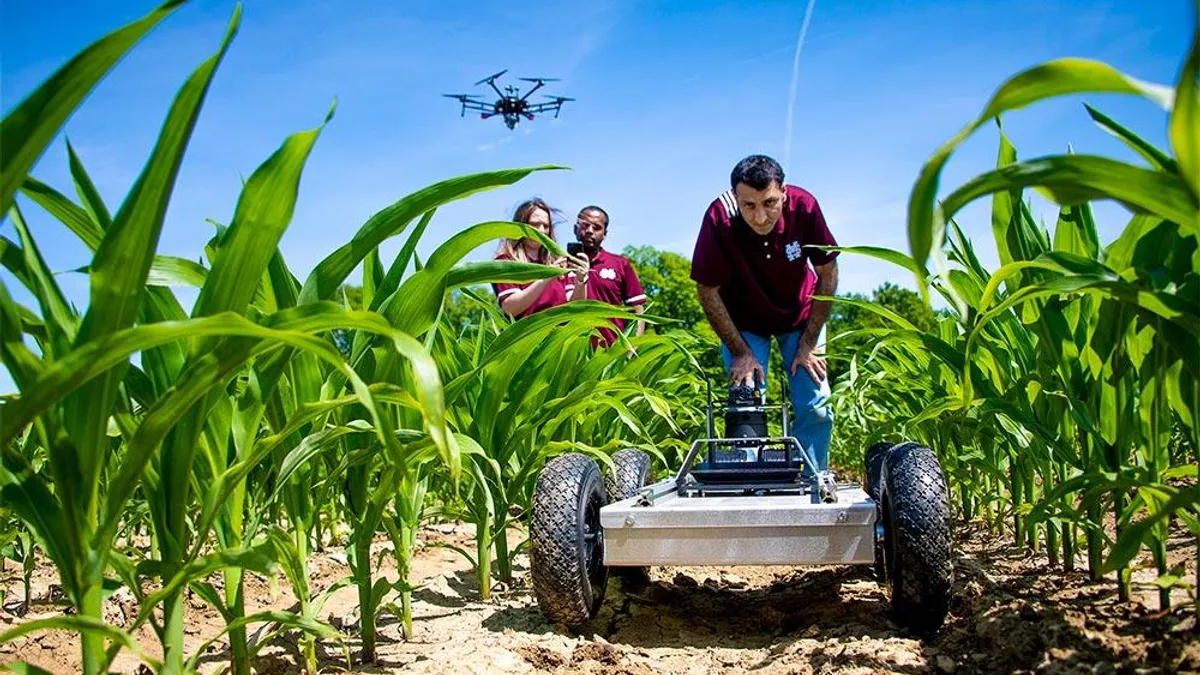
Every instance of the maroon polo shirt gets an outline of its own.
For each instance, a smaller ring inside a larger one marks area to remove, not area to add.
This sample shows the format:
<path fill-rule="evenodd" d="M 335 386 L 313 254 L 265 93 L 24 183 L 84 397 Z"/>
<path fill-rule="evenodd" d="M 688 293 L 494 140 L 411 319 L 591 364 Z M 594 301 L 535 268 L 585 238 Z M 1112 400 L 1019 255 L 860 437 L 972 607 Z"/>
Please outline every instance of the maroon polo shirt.
<path fill-rule="evenodd" d="M 552 279 L 536 300 L 515 318 L 523 318 L 539 311 L 567 303 L 568 292 L 565 290 L 563 277 L 557 277 Z M 529 286 L 532 282 L 522 284 L 504 283 L 496 283 L 492 284 L 498 302 L 502 302 L 504 298 Z M 495 257 L 496 260 L 514 260 L 511 256 L 500 254 Z"/>
<path fill-rule="evenodd" d="M 727 191 L 712 202 L 705 213 L 693 253 L 691 278 L 702 285 L 719 287 L 719 293 L 735 325 L 739 330 L 764 335 L 775 335 L 796 330 L 808 319 L 817 276 L 809 264 L 822 265 L 835 258 L 838 254 L 804 247 L 808 245 L 837 245 L 814 196 L 799 187 L 786 185 L 786 202 L 776 227 L 766 235 L 756 234 L 740 215 L 733 190 Z"/>
<path fill-rule="evenodd" d="M 646 303 L 646 295 L 634 268 L 627 258 L 601 248 L 591 260 L 587 286 L 587 299 L 595 300 L 618 306 L 636 306 Z M 610 346 L 616 339 L 616 333 L 603 327 L 600 331 L 603 345 Z M 575 273 L 568 273 L 565 285 L 565 291 L 568 297 L 574 291 Z M 625 320 L 613 317 L 612 322 L 619 330 L 623 330 L 626 324 Z"/>

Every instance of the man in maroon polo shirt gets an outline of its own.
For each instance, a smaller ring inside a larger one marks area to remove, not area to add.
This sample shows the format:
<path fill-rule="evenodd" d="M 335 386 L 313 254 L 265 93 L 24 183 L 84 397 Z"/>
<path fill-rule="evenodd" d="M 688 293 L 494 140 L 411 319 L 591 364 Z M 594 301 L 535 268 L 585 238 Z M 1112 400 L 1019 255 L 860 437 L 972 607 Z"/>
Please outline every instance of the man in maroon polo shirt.
<path fill-rule="evenodd" d="M 722 342 L 722 355 L 732 383 L 764 388 L 771 337 L 777 339 L 788 372 L 794 414 L 791 433 L 812 455 L 817 466 L 807 470 L 827 471 L 832 422 L 825 362 L 817 343 L 827 318 L 830 302 L 812 300 L 813 295 L 833 296 L 837 286 L 837 253 L 806 247 L 810 245 L 837 245 L 812 194 L 796 186 L 785 184 L 782 167 L 773 159 L 755 154 L 740 161 L 731 173 L 731 189 L 712 201 L 704 216 L 693 254 L 691 277 L 698 285 L 699 299 L 709 321 Z"/>
<path fill-rule="evenodd" d="M 586 282 L 586 298 L 614 305 L 632 307 L 635 313 L 643 314 L 646 296 L 635 270 L 627 258 L 610 252 L 601 247 L 606 236 L 609 219 L 607 212 L 599 206 L 589 205 L 580 210 L 576 220 L 575 235 L 591 263 Z M 616 332 L 602 327 L 599 340 L 593 342 L 608 347 L 616 341 Z M 575 273 L 569 273 L 566 280 L 566 291 L 569 295 L 574 290 Z M 624 319 L 612 318 L 612 322 L 618 330 L 624 330 L 626 323 Z M 636 335 L 643 335 L 645 328 L 645 321 L 637 321 Z"/>

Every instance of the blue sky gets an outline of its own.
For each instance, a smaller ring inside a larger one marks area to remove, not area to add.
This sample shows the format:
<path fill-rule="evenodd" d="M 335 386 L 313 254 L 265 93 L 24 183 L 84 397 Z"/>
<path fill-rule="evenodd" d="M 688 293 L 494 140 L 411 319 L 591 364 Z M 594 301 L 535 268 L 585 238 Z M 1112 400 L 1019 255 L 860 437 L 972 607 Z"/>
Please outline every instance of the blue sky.
<path fill-rule="evenodd" d="M 318 125 L 335 96 L 339 107 L 307 164 L 295 218 L 280 247 L 300 278 L 382 207 L 436 180 L 475 171 L 553 163 L 572 170 L 547 172 L 441 209 L 424 240 L 426 253 L 457 229 L 476 222 L 508 218 L 519 201 L 537 194 L 564 211 L 558 238 L 569 237 L 575 211 L 589 202 L 604 206 L 612 217 L 608 248 L 647 244 L 690 255 L 700 218 L 711 199 L 726 188 L 731 165 L 748 153 L 772 153 L 788 167 L 788 180 L 814 192 L 839 243 L 882 245 L 906 251 L 904 209 L 916 173 L 935 148 L 976 115 L 1001 81 L 1024 68 L 1065 55 L 1103 60 L 1138 78 L 1171 84 L 1186 49 L 1193 9 L 1190 0 L 1105 1 L 1057 0 L 817 0 L 801 56 L 790 159 L 783 156 L 793 58 L 807 1 L 743 3 L 643 1 L 461 3 L 305 0 L 259 0 L 246 3 L 241 29 L 208 96 L 172 199 L 159 253 L 196 258 L 213 231 L 204 218 L 229 222 L 241 183 L 290 133 Z M 117 67 L 66 126 L 67 133 L 113 211 L 140 170 L 178 86 L 219 45 L 234 2 L 193 0 L 168 19 Z M 0 105 L 6 113 L 71 56 L 101 35 L 150 11 L 151 2 L 3 3 L 0 7 Z M 1133 158 L 1120 143 L 1091 124 L 1078 97 L 1046 103 L 1008 115 L 1005 128 L 1024 158 L 1066 150 Z M 443 93 L 484 91 L 471 83 L 505 67 L 509 75 L 563 78 L 545 91 L 573 97 L 558 118 L 522 122 L 515 131 L 460 111 Z M 87 278 L 67 272 L 88 262 L 84 246 L 29 202 L 22 204 L 35 236 L 71 300 L 86 305 Z M 1163 147 L 1167 116 L 1147 102 L 1127 97 L 1098 96 L 1085 99 Z M 956 185 L 993 165 L 997 135 L 986 127 L 951 160 L 942 186 Z M 868 259 L 844 256 L 841 290 L 867 292 L 887 280 L 911 286 L 907 273 Z M 72 195 L 61 137 L 33 170 L 37 177 Z M 987 263 L 996 260 L 984 203 L 960 217 Z M 1122 209 L 1104 204 L 1098 211 L 1103 240 L 1112 240 L 1128 218 Z M 25 297 L 7 275 L 4 282 L 19 299 Z M 495 248 L 488 245 L 472 257 L 489 257 Z M 399 249 L 397 240 L 384 246 L 385 256 Z M 7 220 L 0 232 L 15 238 Z"/>

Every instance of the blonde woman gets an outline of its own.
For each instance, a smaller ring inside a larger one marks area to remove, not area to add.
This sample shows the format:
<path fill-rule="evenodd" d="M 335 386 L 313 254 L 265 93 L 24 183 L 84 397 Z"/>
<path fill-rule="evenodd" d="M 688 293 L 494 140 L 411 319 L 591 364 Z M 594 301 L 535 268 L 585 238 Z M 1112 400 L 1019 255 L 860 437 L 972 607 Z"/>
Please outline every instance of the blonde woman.
<path fill-rule="evenodd" d="M 537 263 L 562 267 L 575 273 L 571 282 L 564 276 L 538 280 L 524 284 L 502 283 L 492 284 L 501 307 L 510 316 L 521 318 L 542 310 L 563 304 L 570 300 L 580 300 L 586 298 L 589 263 L 585 256 L 569 256 L 551 259 L 549 251 L 537 240 L 530 238 L 502 240 L 495 259 Z M 552 217 L 553 209 L 541 198 L 533 198 L 522 203 L 515 211 L 512 221 L 526 224 L 540 231 L 556 242 Z"/>

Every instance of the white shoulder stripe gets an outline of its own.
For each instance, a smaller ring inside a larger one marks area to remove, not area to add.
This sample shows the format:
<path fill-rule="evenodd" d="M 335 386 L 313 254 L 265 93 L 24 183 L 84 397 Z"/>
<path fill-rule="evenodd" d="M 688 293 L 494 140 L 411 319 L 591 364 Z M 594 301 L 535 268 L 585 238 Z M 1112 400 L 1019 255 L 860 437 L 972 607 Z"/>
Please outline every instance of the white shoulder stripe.
<path fill-rule="evenodd" d="M 737 206 L 736 199 L 732 190 L 730 190 L 723 193 L 719 197 L 725 209 L 727 217 L 731 219 L 738 215 L 739 210 Z"/>

